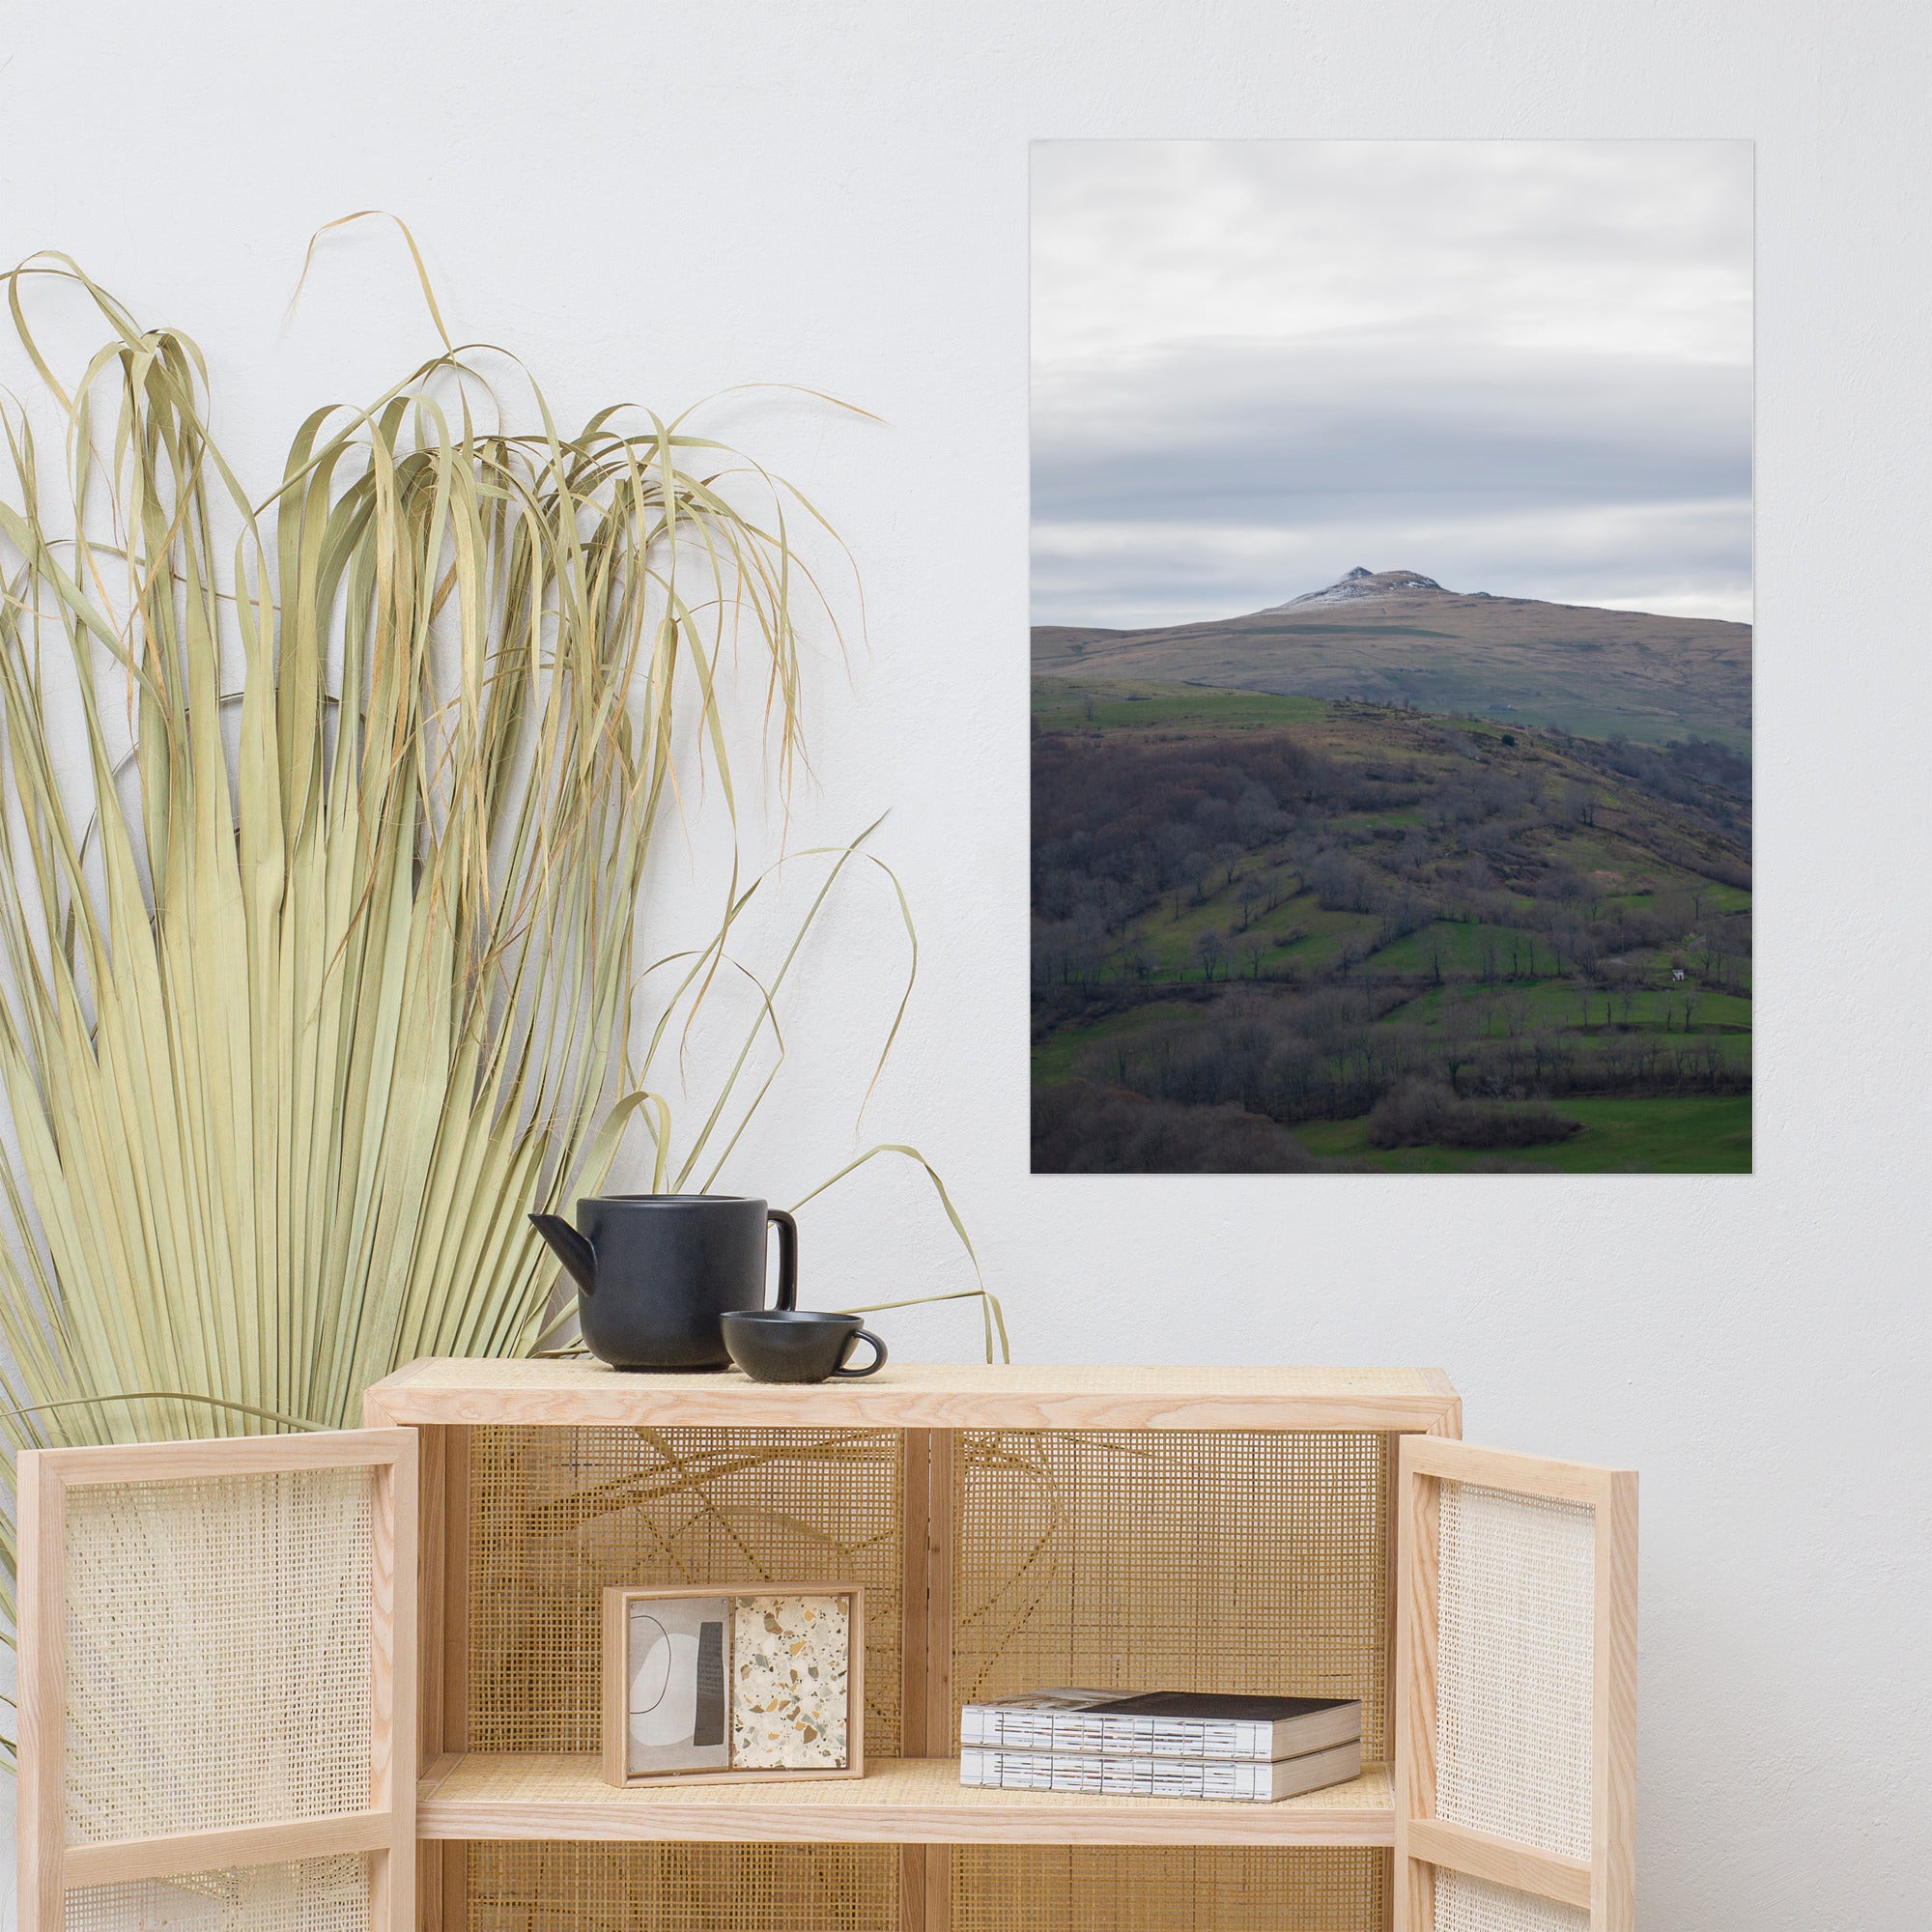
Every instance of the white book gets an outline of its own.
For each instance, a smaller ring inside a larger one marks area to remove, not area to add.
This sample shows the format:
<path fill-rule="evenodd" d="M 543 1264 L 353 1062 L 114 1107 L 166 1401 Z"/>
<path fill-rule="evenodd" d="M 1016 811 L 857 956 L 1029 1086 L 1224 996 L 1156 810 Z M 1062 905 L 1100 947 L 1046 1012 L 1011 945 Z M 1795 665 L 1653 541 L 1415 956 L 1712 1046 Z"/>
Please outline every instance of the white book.
<path fill-rule="evenodd" d="M 1230 1802 L 1269 1803 L 1355 1778 L 1360 1773 L 1360 1739 L 1321 1750 L 1270 1762 L 1199 1760 L 963 1747 L 961 1758 L 961 1783 L 973 1787 L 1117 1796 L 1148 1796 Z"/>
<path fill-rule="evenodd" d="M 1361 1710 L 1359 1700 L 1167 1692 L 1133 1694 L 1065 1687 L 967 1704 L 962 1707 L 961 1745 L 1022 1750 L 1056 1750 L 1133 1756 L 1236 1759 L 1265 1763 L 1326 1748 L 1360 1737 Z"/>

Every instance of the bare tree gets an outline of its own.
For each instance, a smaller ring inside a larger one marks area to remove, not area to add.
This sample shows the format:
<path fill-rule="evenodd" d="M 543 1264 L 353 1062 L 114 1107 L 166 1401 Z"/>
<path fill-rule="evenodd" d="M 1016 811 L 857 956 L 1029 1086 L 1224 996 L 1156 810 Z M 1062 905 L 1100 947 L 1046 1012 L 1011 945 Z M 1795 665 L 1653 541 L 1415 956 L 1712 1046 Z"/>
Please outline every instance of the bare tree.
<path fill-rule="evenodd" d="M 1431 972 L 1433 984 L 1439 987 L 1444 981 L 1445 941 L 1440 929 L 1432 926 L 1427 952 L 1427 961 Z"/>
<path fill-rule="evenodd" d="M 1586 1030 L 1590 1024 L 1591 998 L 1595 990 L 1593 983 L 1586 975 L 1579 973 L 1575 978 L 1573 983 L 1579 1002 L 1580 1017 L 1579 1024 Z"/>

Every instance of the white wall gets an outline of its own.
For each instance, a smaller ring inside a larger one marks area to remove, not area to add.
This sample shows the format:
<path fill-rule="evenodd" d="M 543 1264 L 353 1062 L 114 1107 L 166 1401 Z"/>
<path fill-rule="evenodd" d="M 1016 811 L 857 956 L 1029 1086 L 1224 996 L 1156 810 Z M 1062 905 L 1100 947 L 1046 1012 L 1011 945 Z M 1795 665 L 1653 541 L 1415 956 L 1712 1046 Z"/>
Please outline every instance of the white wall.
<path fill-rule="evenodd" d="M 62 246 L 153 320 L 180 324 L 212 353 L 229 441 L 260 476 L 314 399 L 365 395 L 432 345 L 397 250 L 371 227 L 335 242 L 292 325 L 282 315 L 309 231 L 363 206 L 402 213 L 423 240 L 454 327 L 527 355 L 567 412 L 625 394 L 674 407 L 733 381 L 782 378 L 852 397 L 890 420 L 876 429 L 753 395 L 720 420 L 812 491 L 864 562 L 874 645 L 850 689 L 827 667 L 813 688 L 821 790 L 804 829 L 849 832 L 891 804 L 882 844 L 915 896 L 926 952 L 908 1036 L 867 1119 L 867 1135 L 917 1140 L 952 1179 L 1025 1355 L 1036 1359 L 1439 1362 L 1463 1388 L 1473 1438 L 1639 1465 L 1644 1482 L 1641 1891 L 1647 1927 L 1717 1932 L 1922 1927 L 1932 1851 L 1932 1456 L 1926 1269 L 1926 472 L 1925 18 L 1909 5 L 1303 0 L 1199 8 L 1153 0 L 925 8 L 820 0 L 785 5 L 231 5 L 95 0 L 15 14 L 0 54 L 0 256 Z M 1760 1090 L 1754 1178 L 1030 1178 L 1026 1151 L 1026 183 L 1030 136 L 1753 135 L 1760 186 Z M 851 1057 L 875 1035 L 896 931 L 888 899 L 855 894 L 827 931 L 793 1023 L 821 1045 L 735 1179 L 787 1199 L 853 1146 Z M 878 1174 L 807 1223 L 815 1299 L 867 1299 L 966 1280 L 915 1177 Z M 971 1320 L 948 1309 L 892 1326 L 910 1352 L 970 1352 Z"/>

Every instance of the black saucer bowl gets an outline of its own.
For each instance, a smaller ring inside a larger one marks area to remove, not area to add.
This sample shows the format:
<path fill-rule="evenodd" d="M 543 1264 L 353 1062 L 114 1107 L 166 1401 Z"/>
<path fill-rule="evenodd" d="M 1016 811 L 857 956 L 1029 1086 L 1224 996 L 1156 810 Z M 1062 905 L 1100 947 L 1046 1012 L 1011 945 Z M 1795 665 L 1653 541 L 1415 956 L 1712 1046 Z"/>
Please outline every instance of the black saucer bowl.
<path fill-rule="evenodd" d="M 833 1378 L 857 1378 L 874 1374 L 887 1360 L 886 1345 L 864 1327 L 859 1317 L 840 1313 L 769 1309 L 728 1312 L 722 1317 L 723 1337 L 733 1363 L 753 1380 L 778 1383 L 816 1383 Z M 843 1366 L 860 1340 L 872 1344 L 874 1357 L 866 1367 L 855 1369 Z"/>

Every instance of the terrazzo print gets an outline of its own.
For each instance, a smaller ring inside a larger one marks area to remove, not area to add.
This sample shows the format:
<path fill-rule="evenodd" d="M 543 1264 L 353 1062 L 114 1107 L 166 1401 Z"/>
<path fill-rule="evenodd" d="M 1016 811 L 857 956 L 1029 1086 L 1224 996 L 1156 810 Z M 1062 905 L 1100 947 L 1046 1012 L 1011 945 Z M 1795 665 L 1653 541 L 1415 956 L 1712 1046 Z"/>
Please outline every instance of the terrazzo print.
<path fill-rule="evenodd" d="M 846 1766 L 850 1639 L 849 1600 L 841 1596 L 749 1596 L 736 1600 L 733 1621 L 732 1724 L 732 1767 L 839 1770 Z"/>

